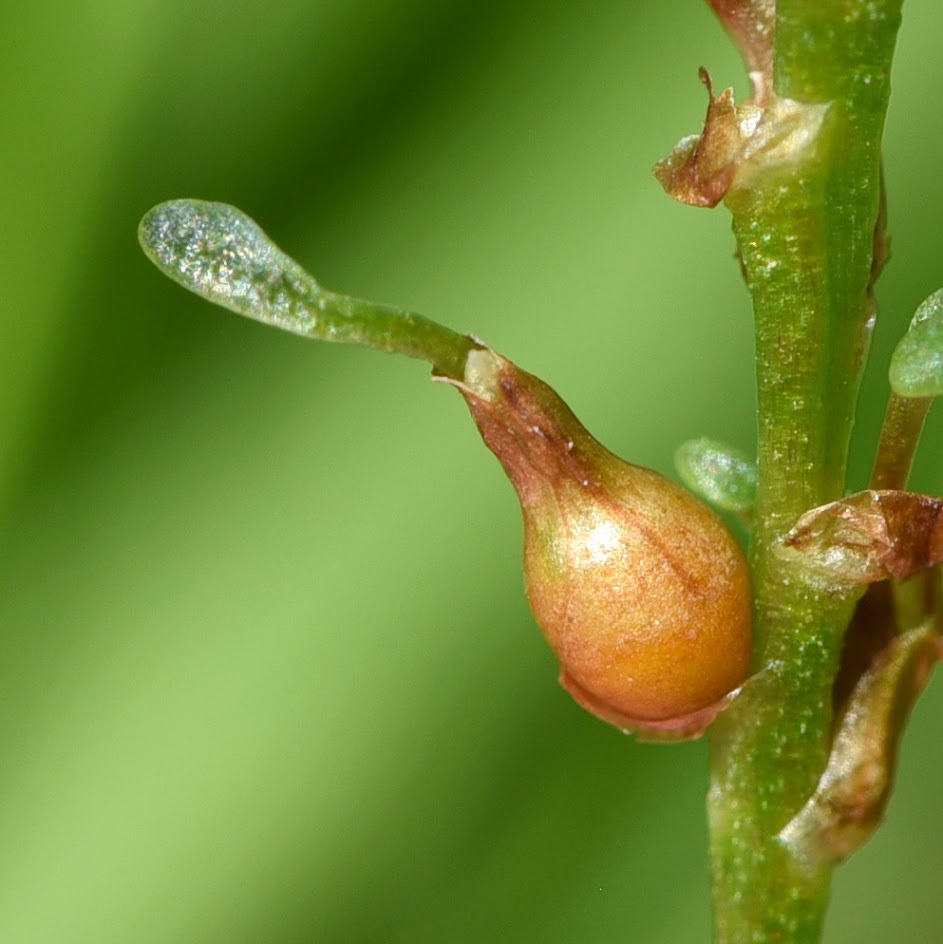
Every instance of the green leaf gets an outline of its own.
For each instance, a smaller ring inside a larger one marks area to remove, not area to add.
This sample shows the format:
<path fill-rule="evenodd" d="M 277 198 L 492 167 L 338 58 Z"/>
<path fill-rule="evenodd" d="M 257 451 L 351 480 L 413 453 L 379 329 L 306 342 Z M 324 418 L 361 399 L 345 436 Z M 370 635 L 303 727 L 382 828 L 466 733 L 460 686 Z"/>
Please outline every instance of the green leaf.
<path fill-rule="evenodd" d="M 707 438 L 700 438 L 683 443 L 675 453 L 675 465 L 683 482 L 687 487 L 719 509 L 739 513 L 750 513 L 754 507 L 756 499 L 757 471 L 755 463 L 743 452 L 720 442 Z"/>
<path fill-rule="evenodd" d="M 907 332 L 898 344 L 892 356 L 889 372 L 890 383 L 893 391 L 902 397 L 935 397 L 943 393 L 943 288 L 930 295 L 918 308 Z"/>
<path fill-rule="evenodd" d="M 159 204 L 146 213 L 139 226 L 138 237 L 145 254 L 165 275 L 207 300 L 245 316 L 308 338 L 361 345 L 428 360 L 445 376 L 462 378 L 467 352 L 481 345 L 420 315 L 328 291 L 277 246 L 257 224 L 240 210 L 227 204 L 188 199 L 180 199 Z"/>

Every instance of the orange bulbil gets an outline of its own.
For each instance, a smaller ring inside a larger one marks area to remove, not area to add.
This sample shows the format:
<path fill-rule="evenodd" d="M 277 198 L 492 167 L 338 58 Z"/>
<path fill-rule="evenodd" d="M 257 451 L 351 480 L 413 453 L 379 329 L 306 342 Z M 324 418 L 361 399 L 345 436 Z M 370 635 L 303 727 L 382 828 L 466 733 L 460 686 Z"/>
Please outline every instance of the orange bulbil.
<path fill-rule="evenodd" d="M 527 592 L 533 613 L 561 663 L 561 682 L 583 707 L 619 727 L 673 737 L 698 735 L 724 704 L 725 697 L 742 683 L 749 670 L 751 613 L 748 568 L 738 544 L 720 520 L 690 493 L 657 473 L 623 461 L 594 440 L 552 388 L 485 348 L 470 353 L 461 391 L 487 444 L 501 461 L 521 499 L 524 522 L 524 566 Z"/>

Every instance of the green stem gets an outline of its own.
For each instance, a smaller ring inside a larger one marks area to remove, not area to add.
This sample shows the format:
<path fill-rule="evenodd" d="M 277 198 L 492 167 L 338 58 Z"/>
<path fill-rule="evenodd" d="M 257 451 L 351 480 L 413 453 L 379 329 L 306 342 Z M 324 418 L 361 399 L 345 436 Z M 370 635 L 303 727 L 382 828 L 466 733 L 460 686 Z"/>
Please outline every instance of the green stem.
<path fill-rule="evenodd" d="M 905 489 L 926 416 L 933 401 L 933 397 L 904 397 L 892 392 L 887 406 L 869 485 L 874 489 Z M 939 612 L 939 573 L 937 568 L 918 573 L 905 582 L 893 581 L 889 585 L 877 584 L 868 588 L 868 594 L 878 597 L 884 608 L 883 618 L 900 629 L 908 629 L 924 624 L 927 618 Z"/>
<path fill-rule="evenodd" d="M 843 634 L 852 614 L 857 594 L 813 586 L 777 554 L 777 542 L 806 509 L 837 499 L 844 491 L 848 444 L 871 325 L 868 295 L 880 193 L 880 141 L 888 94 L 888 75 L 899 18 L 900 0 L 781 0 L 777 3 L 775 96 L 829 107 L 814 139 L 752 171 L 742 187 L 735 183 L 727 198 L 755 312 L 759 425 L 757 523 L 753 553 L 755 606 L 755 675 L 712 730 L 712 785 L 709 801 L 717 942 L 813 942 L 819 940 L 828 896 L 830 865 L 796 860 L 776 836 L 812 794 L 828 759 L 832 726 L 831 687 L 838 667 Z"/>
<path fill-rule="evenodd" d="M 147 256 L 170 278 L 210 301 L 248 317 L 311 339 L 365 346 L 427 360 L 441 373 L 451 379 L 462 379 L 468 352 L 482 345 L 420 315 L 327 291 L 293 259 L 281 251 L 253 220 L 234 207 L 225 204 L 185 199 L 160 204 L 148 212 L 139 225 L 139 240 Z"/>
<path fill-rule="evenodd" d="M 892 392 L 887 406 L 869 486 L 874 489 L 904 489 L 908 480 L 914 456 L 928 411 L 932 403 L 933 397 L 904 397 Z"/>
<path fill-rule="evenodd" d="M 926 624 L 928 617 L 934 613 L 935 595 L 932 588 L 939 576 L 933 570 L 920 572 L 905 582 L 891 580 L 870 584 L 858 605 L 855 616 L 844 637 L 841 669 L 833 687 L 833 705 L 838 706 L 845 704 L 856 684 L 897 634 Z M 870 479 L 869 487 L 876 490 L 905 488 L 924 421 L 932 401 L 930 397 L 904 397 L 892 392 L 887 406 Z"/>

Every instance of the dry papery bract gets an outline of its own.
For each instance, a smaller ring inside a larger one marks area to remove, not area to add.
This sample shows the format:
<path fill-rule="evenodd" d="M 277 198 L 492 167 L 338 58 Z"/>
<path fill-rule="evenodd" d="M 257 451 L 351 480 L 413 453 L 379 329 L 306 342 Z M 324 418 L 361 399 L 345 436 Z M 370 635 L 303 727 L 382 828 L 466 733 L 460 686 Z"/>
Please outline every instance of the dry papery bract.
<path fill-rule="evenodd" d="M 701 134 L 684 137 L 669 154 L 655 165 L 653 172 L 668 194 L 683 203 L 710 208 L 721 202 L 732 188 L 749 188 L 760 172 L 765 174 L 777 167 L 787 166 L 808 158 L 813 149 L 828 109 L 828 104 L 805 104 L 771 94 L 763 107 L 751 102 L 737 106 L 732 88 L 728 88 L 715 97 L 708 71 L 702 68 L 699 74 L 709 93 L 707 116 Z"/>

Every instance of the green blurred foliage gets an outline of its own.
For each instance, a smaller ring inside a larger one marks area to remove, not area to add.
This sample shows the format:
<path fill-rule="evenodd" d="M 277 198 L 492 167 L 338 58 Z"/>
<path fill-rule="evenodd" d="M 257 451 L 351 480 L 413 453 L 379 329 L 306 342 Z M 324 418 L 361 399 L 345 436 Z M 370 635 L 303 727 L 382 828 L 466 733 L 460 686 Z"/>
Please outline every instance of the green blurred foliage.
<path fill-rule="evenodd" d="M 479 336 L 555 385 L 603 442 L 632 460 L 668 471 L 675 445 L 699 434 L 753 447 L 752 333 L 725 213 L 687 210 L 664 198 L 648 169 L 683 134 L 697 130 L 705 103 L 697 66 L 745 92 L 742 67 L 705 5 L 515 3 L 411 0 L 40 2 L 0 10 L 2 320 L 0 333 L 0 940 L 28 944 L 272 942 L 701 941 L 708 939 L 704 746 L 643 747 L 578 711 L 554 682 L 555 667 L 527 613 L 519 573 L 520 524 L 513 495 L 452 392 L 429 384 L 422 366 L 372 353 L 303 343 L 210 308 L 158 275 L 135 246 L 136 221 L 152 203 L 182 195 L 239 204 L 329 287 L 413 308 Z M 882 309 L 855 447 L 854 487 L 862 487 L 886 394 L 887 357 L 917 303 L 943 282 L 939 242 L 943 79 L 937 50 L 943 14 L 931 0 L 908 0 L 888 130 L 887 163 L 895 260 L 881 282 Z M 831 940 L 925 942 L 942 933 L 943 830 L 933 785 L 943 774 L 939 737 L 943 693 L 937 682 L 917 708 L 887 826 L 837 877 Z M 942 425 L 933 414 L 913 484 L 940 492 Z"/>

